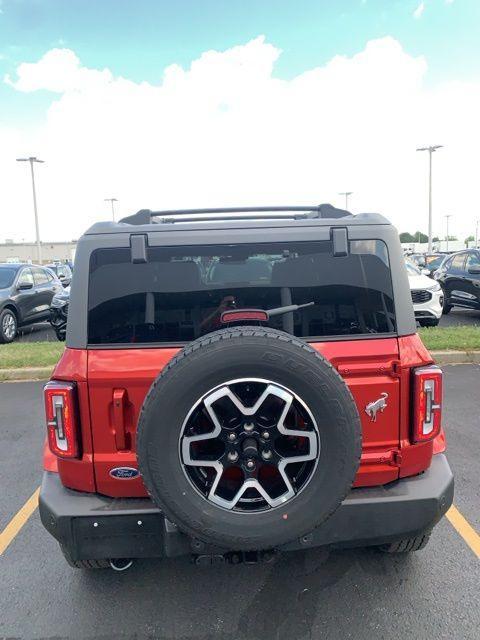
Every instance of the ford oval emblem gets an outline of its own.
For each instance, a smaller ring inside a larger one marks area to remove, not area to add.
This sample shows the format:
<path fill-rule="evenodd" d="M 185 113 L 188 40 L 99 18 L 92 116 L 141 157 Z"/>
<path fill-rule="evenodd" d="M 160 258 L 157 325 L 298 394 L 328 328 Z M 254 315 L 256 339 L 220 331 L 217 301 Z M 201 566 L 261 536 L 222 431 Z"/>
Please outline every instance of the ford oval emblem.
<path fill-rule="evenodd" d="M 137 478 L 140 474 L 137 468 L 130 467 L 118 467 L 110 469 L 110 474 L 113 478 L 127 480 Z"/>

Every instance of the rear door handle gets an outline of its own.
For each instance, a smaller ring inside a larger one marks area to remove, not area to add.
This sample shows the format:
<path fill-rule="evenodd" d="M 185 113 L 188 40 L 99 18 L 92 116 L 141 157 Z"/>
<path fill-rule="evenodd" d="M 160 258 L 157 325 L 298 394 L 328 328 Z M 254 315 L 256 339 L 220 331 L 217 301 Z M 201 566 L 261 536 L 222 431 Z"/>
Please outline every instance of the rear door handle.
<path fill-rule="evenodd" d="M 126 450 L 125 412 L 125 406 L 127 394 L 126 389 L 114 389 L 113 394 L 113 418 L 115 442 L 117 450 Z"/>

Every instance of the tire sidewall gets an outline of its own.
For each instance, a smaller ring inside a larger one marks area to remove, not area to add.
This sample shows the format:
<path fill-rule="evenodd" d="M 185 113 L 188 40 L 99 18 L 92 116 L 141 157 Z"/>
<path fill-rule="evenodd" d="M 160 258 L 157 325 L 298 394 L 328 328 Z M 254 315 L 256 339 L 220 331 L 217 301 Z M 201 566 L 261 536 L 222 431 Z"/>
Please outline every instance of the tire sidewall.
<path fill-rule="evenodd" d="M 310 531 L 327 519 L 336 509 L 353 482 L 361 452 L 360 423 L 354 400 L 344 382 L 328 363 L 309 347 L 300 349 L 289 340 L 284 342 L 266 337 L 242 337 L 211 343 L 175 363 L 166 374 L 160 376 L 145 404 L 139 424 L 138 454 L 140 470 L 154 500 L 172 520 L 188 533 L 205 541 L 238 550 L 269 548 L 288 542 Z M 179 450 L 180 435 L 185 418 L 198 400 L 215 387 L 239 378 L 252 378 L 269 380 L 289 390 L 301 398 L 315 417 L 320 437 L 319 458 L 308 484 L 292 499 L 282 506 L 261 512 L 249 513 L 227 510 L 208 501 L 195 490 L 184 471 Z M 160 428 L 158 416 L 168 428 Z"/>

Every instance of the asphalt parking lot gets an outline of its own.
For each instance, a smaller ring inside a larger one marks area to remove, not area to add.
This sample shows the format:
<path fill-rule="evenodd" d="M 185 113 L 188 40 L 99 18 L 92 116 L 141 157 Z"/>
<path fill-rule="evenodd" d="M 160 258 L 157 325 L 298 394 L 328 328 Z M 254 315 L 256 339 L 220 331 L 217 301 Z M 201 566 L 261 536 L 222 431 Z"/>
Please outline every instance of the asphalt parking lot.
<path fill-rule="evenodd" d="M 53 539 L 43 530 L 36 510 L 0 557 L 0 638 L 145 638 L 210 640 L 272 639 L 283 640 L 363 638 L 414 639 L 478 639 L 480 626 L 480 560 L 446 518 L 438 525 L 426 550 L 404 557 L 386 556 L 372 549 L 339 551 L 317 550 L 280 556 L 268 565 L 203 568 L 192 565 L 188 560 L 140 561 L 124 574 L 111 571 L 83 572 L 68 568 Z M 0 467 L 2 494 L 0 505 L 0 532 L 39 486 L 41 474 L 41 446 L 44 436 L 41 382 L 0 383 Z M 480 420 L 478 406 L 480 367 L 475 365 L 446 366 L 446 419 L 449 459 L 456 476 L 456 506 L 476 531 L 480 532 L 479 480 L 480 476 Z"/>
<path fill-rule="evenodd" d="M 57 339 L 53 330 L 48 322 L 41 322 L 28 327 L 20 329 L 16 339 L 17 342 L 33 342 L 52 341 L 56 341 Z"/>
<path fill-rule="evenodd" d="M 443 315 L 438 326 L 448 327 L 449 326 L 480 326 L 480 312 L 473 310 L 463 310 L 458 308 L 453 310 L 447 315 Z"/>

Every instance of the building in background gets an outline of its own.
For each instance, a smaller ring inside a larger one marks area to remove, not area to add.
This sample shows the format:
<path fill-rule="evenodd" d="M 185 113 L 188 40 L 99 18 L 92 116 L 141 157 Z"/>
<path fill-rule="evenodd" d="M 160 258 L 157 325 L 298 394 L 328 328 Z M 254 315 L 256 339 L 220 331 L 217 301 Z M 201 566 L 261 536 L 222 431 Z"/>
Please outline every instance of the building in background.
<path fill-rule="evenodd" d="M 444 239 L 437 242 L 433 242 L 432 246 L 433 252 L 445 252 L 448 250 L 449 253 L 465 250 L 467 248 L 475 248 L 475 241 L 470 241 L 467 243 L 457 240 L 455 241 L 451 240 L 447 243 Z M 428 253 L 428 243 L 401 243 L 404 253 Z"/>
<path fill-rule="evenodd" d="M 17 243 L 7 239 L 4 243 L 0 243 L 0 263 L 14 262 L 37 263 L 37 247 L 35 242 L 27 242 Z M 41 242 L 43 265 L 57 261 L 66 262 L 64 261 L 73 262 L 75 254 L 76 244 L 76 239 L 69 242 Z"/>

